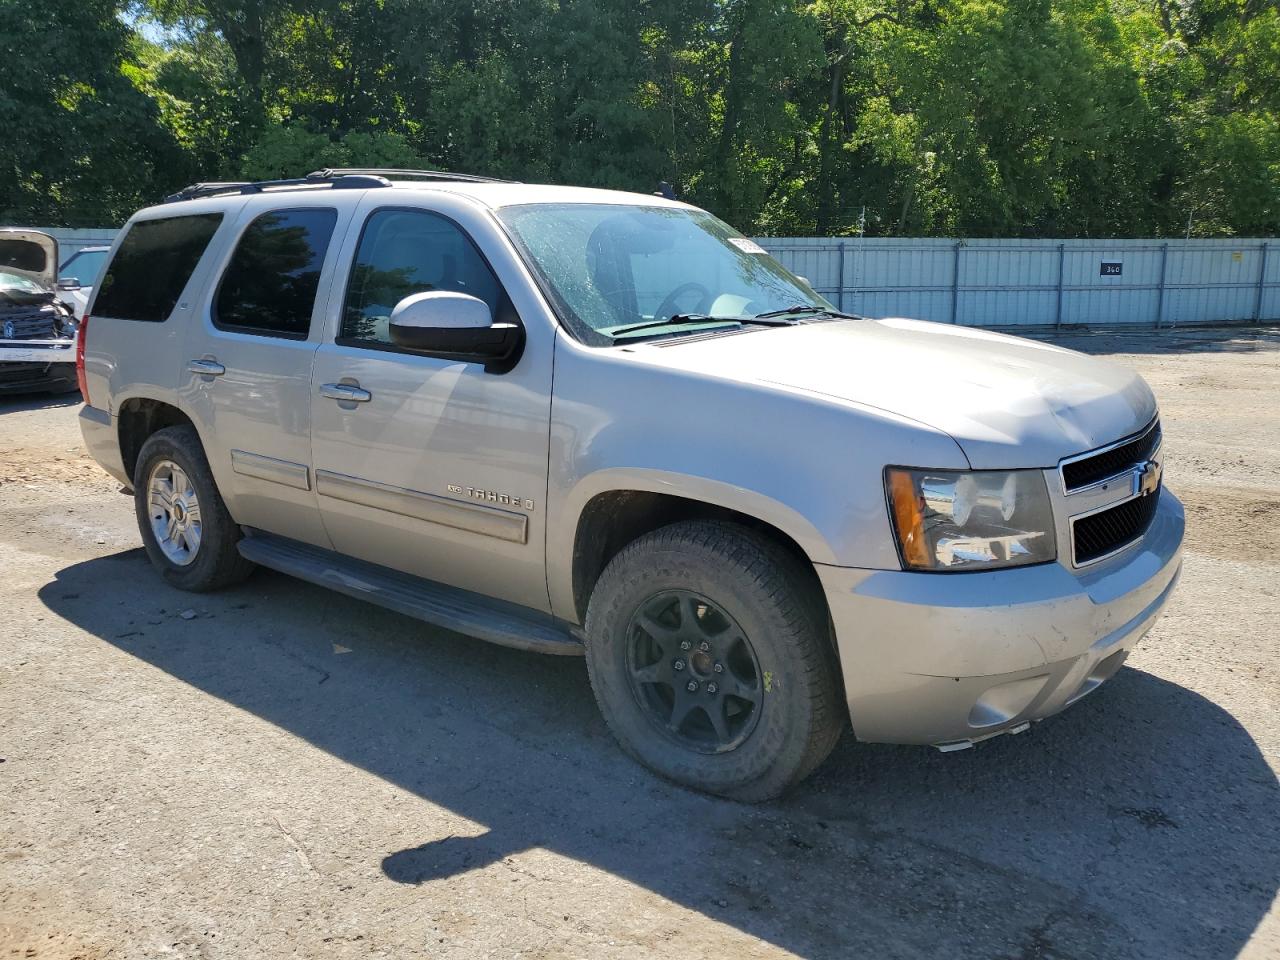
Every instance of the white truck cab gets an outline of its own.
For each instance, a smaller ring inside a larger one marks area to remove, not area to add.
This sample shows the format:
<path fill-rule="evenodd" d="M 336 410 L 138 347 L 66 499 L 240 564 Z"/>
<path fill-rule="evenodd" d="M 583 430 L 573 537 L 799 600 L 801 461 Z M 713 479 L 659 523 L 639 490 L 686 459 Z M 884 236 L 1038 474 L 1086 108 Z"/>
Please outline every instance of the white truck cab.
<path fill-rule="evenodd" d="M 962 748 L 1051 715 L 1104 683 L 1155 621 L 1179 577 L 1182 506 L 1161 484 L 1162 442 L 1155 398 L 1134 372 L 1043 343 L 939 324 L 844 315 L 738 232 L 704 211 L 660 196 L 499 182 L 450 173 L 356 169 L 323 171 L 289 182 L 198 185 L 134 216 L 116 241 L 81 335 L 85 442 L 100 464 L 134 492 L 142 541 L 162 577 L 185 590 L 225 587 L 261 564 L 498 644 L 586 658 L 596 700 L 623 748 L 660 774 L 696 788 L 751 801 L 775 796 L 820 764 L 847 723 L 860 739 Z"/>

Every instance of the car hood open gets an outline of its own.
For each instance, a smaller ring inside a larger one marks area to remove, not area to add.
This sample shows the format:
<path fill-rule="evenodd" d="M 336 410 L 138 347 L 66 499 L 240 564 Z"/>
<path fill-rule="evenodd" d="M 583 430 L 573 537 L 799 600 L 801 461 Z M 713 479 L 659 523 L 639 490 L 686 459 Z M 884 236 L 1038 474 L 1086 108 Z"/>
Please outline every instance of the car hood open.
<path fill-rule="evenodd" d="M 59 263 L 58 254 L 58 243 L 52 236 L 38 231 L 4 228 L 0 228 L 0 271 L 12 273 L 37 282 L 50 291 L 55 290 Z"/>
<path fill-rule="evenodd" d="M 1125 367 L 1044 343 L 975 329 L 921 321 L 893 319 L 833 321 L 692 340 L 655 341 L 646 345 L 645 357 L 671 367 L 813 393 L 887 411 L 944 431 L 956 440 L 975 469 L 1052 467 L 1062 458 L 1112 442 L 1142 429 L 1156 415 L 1155 397 L 1139 375 Z M 857 437 L 831 438 L 831 443 L 857 443 Z"/>

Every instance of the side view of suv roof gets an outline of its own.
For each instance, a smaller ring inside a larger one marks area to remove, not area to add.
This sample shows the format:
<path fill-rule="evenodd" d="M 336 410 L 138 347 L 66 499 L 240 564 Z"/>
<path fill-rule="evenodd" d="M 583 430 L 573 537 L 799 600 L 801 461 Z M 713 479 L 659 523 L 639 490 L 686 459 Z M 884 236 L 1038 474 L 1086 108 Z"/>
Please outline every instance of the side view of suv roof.
<path fill-rule="evenodd" d="M 858 739 L 959 749 L 1048 717 L 1105 683 L 1155 621 L 1179 578 L 1182 506 L 1162 484 L 1163 451 L 1155 397 L 1136 373 L 1050 345 L 953 326 L 843 314 L 743 235 L 705 211 L 665 196 L 509 182 L 438 172 L 343 168 L 278 182 L 197 184 L 133 216 L 114 244 L 78 340 L 84 442 L 101 465 L 133 491 L 141 539 L 160 577 L 183 590 L 226 588 L 262 565 L 490 642 L 557 655 L 585 655 L 595 699 L 622 748 L 658 774 L 691 787 L 752 802 L 775 796 L 816 768 L 850 722 Z"/>

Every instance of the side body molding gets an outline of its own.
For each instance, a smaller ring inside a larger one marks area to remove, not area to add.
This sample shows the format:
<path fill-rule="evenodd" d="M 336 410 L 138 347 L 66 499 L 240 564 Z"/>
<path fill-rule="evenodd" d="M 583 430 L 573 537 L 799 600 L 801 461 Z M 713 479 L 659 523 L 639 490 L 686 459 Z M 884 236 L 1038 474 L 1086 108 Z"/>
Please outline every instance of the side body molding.
<path fill-rule="evenodd" d="M 318 495 L 349 502 L 518 544 L 528 542 L 528 518 L 523 515 L 479 504 L 465 503 L 422 492 L 345 475 L 325 470 L 315 470 Z"/>
<path fill-rule="evenodd" d="M 239 474 L 282 484 L 308 492 L 311 488 L 309 469 L 306 465 L 236 449 L 231 449 L 230 454 L 233 471 Z"/>

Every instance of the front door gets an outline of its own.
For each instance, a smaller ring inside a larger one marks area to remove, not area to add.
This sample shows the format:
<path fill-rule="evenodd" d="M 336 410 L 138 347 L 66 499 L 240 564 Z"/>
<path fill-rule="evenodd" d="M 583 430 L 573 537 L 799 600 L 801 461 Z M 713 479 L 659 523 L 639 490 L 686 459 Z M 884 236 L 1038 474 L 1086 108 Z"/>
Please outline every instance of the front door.
<path fill-rule="evenodd" d="M 321 514 L 336 550 L 432 580 L 548 611 L 544 549 L 552 343 L 549 336 L 528 337 L 521 358 L 506 372 L 486 372 L 483 366 L 408 353 L 391 344 L 387 321 L 393 307 L 406 296 L 428 290 L 463 291 L 488 303 L 496 321 L 520 322 L 508 292 L 466 229 L 439 209 L 375 206 L 382 198 L 371 195 L 358 215 L 365 221 L 351 252 L 345 286 L 338 277 L 336 333 L 318 348 L 312 377 L 312 450 Z"/>
<path fill-rule="evenodd" d="M 336 230 L 350 216 L 311 198 L 300 197 L 290 209 L 267 209 L 268 198 L 250 202 L 241 212 L 241 233 L 204 302 L 200 322 L 191 324 L 186 341 L 182 393 L 198 423 L 216 479 L 236 522 L 328 548 L 329 544 L 319 514 L 310 462 L 311 371 L 321 332 L 316 318 L 324 312 L 317 302 L 324 265 L 337 254 L 329 249 Z"/>

